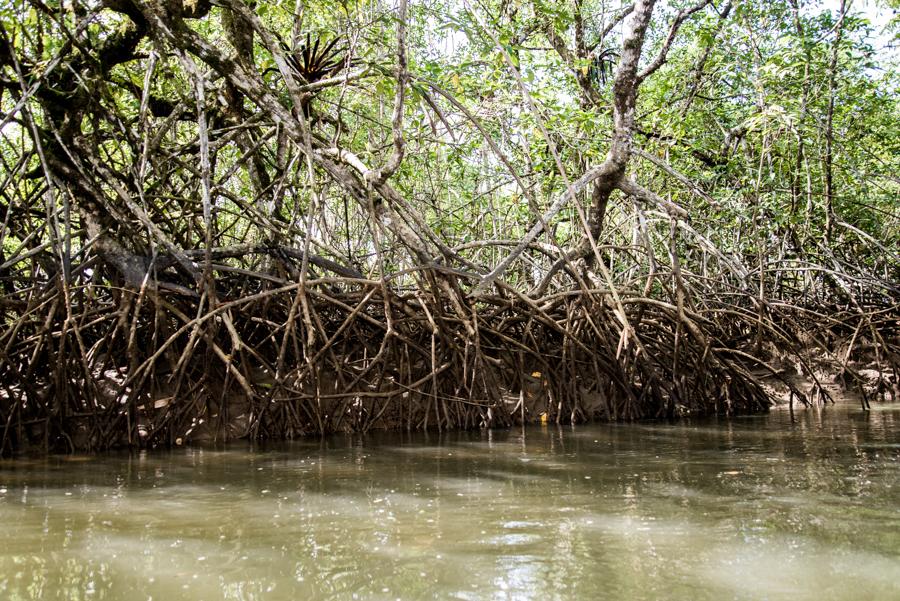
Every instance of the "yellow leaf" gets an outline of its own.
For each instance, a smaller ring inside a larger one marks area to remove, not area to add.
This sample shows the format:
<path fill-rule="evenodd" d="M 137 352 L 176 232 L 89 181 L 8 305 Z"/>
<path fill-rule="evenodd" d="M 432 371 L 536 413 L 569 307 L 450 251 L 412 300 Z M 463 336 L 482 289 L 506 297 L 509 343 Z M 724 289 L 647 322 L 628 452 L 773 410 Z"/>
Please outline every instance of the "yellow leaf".
<path fill-rule="evenodd" d="M 584 76 L 587 76 L 589 68 L 587 65 L 585 65 L 581 67 L 581 71 Z"/>
<path fill-rule="evenodd" d="M 451 80 L 454 87 L 457 91 L 461 91 L 460 79 L 458 74 L 454 73 L 452 76 Z"/>

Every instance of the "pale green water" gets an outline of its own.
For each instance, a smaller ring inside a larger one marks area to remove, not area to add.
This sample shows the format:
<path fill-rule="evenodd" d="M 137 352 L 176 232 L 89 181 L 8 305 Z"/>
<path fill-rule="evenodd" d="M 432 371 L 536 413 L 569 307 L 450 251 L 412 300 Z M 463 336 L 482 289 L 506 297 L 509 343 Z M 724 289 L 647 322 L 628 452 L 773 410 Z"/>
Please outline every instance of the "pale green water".
<path fill-rule="evenodd" d="M 227 450 L 192 449 L 94 458 L 9 461 L 0 465 L 0 600 L 115 599 L 127 600 L 484 599 L 758 600 L 900 600 L 900 406 L 875 407 L 869 415 L 847 406 L 799 412 L 793 424 L 785 412 L 726 421 L 536 428 L 525 431 L 371 436 Z"/>

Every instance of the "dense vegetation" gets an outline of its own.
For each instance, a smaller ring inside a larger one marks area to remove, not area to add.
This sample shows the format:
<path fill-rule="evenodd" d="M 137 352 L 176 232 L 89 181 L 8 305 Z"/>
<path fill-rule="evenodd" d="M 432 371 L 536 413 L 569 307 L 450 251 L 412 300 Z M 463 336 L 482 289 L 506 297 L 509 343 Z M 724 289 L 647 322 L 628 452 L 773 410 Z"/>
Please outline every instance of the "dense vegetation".
<path fill-rule="evenodd" d="M 378 427 L 441 428 L 505 425 L 532 420 L 620 419 L 765 410 L 779 389 L 800 402 L 828 402 L 823 372 L 869 397 L 896 394 L 900 322 L 900 118 L 894 23 L 872 23 L 848 0 L 825 5 L 800 0 L 699 2 L 494 0 L 265 2 L 186 0 L 18 1 L 0 8 L 0 159 L 0 402 L 1 454 L 37 444 L 49 449 L 92 449 L 241 436 L 281 437 Z"/>

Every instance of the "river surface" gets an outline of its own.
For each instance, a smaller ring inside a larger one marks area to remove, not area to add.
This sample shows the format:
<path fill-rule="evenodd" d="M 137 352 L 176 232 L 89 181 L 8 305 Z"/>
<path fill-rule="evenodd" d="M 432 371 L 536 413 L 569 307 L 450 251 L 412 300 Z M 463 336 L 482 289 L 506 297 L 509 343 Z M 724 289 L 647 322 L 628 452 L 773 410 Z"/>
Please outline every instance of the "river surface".
<path fill-rule="evenodd" d="M 793 421 L 786 411 L 745 418 L 458 433 L 378 434 L 253 447 L 245 445 L 85 457 L 22 458 L 0 462 L 0 600 L 109 600 L 525 599 L 710 600 L 900 600 L 900 405 L 875 406 L 870 413 L 841 405 L 798 411 Z"/>

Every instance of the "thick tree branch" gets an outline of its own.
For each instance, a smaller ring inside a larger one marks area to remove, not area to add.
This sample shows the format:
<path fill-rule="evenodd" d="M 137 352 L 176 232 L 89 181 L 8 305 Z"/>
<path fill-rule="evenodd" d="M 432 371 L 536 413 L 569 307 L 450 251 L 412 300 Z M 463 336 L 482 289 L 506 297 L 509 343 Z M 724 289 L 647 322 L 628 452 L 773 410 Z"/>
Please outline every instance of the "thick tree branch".
<path fill-rule="evenodd" d="M 678 31 L 685 20 L 692 15 L 710 4 L 712 0 L 701 0 L 698 3 L 686 9 L 680 10 L 673 21 L 666 39 L 659 53 L 652 63 L 645 68 L 637 77 L 637 83 L 639 84 L 645 79 L 656 71 L 665 63 L 667 55 L 677 35 Z"/>
<path fill-rule="evenodd" d="M 614 132 L 606 160 L 599 166 L 589 170 L 563 193 L 531 228 L 519 244 L 488 274 L 479 283 L 476 290 L 484 290 L 499 278 L 530 244 L 539 236 L 546 226 L 569 201 L 577 202 L 577 193 L 591 182 L 600 187 L 599 194 L 606 197 L 622 183 L 631 151 L 631 143 L 638 86 L 637 69 L 648 25 L 652 16 L 655 0 L 639 0 L 634 4 L 629 27 L 624 38 L 619 63 L 613 83 L 613 118 Z"/>
<path fill-rule="evenodd" d="M 406 42 L 407 0 L 400 0 L 398 19 L 397 48 L 397 78 L 392 120 L 392 128 L 393 148 L 392 152 L 384 166 L 374 172 L 374 183 L 379 184 L 383 183 L 395 173 L 403 160 L 405 145 L 403 134 L 403 118 L 405 94 L 409 76 L 407 69 Z"/>

